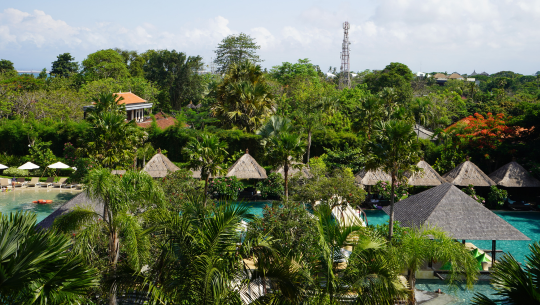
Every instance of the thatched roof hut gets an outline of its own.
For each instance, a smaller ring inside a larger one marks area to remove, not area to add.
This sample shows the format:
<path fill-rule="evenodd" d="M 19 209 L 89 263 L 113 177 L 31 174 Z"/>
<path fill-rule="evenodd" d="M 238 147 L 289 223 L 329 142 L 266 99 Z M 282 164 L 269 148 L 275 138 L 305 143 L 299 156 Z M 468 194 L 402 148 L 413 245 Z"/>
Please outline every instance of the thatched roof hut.
<path fill-rule="evenodd" d="M 227 177 L 235 176 L 240 179 L 266 179 L 267 177 L 266 170 L 258 164 L 254 158 L 250 155 L 248 150 L 246 148 L 246 153 L 233 164 L 228 170 Z"/>
<path fill-rule="evenodd" d="M 497 184 L 492 180 L 482 171 L 473 163 L 468 160 L 458 165 L 456 168 L 455 168 L 441 177 L 445 178 L 449 182 L 455 185 L 462 186 L 466 186 L 470 185 L 477 186 L 491 186 Z"/>
<path fill-rule="evenodd" d="M 446 183 L 407 198 L 396 203 L 394 209 L 395 220 L 405 227 L 420 227 L 424 225 L 435 226 L 445 231 L 453 238 L 461 240 L 530 240 L 529 238 L 497 215 L 479 203 L 450 183 Z M 382 208 L 386 213 L 390 213 L 390 206 Z"/>
<path fill-rule="evenodd" d="M 114 175 L 124 175 L 126 172 L 126 170 L 113 170 L 110 172 Z"/>
<path fill-rule="evenodd" d="M 296 175 L 300 175 L 303 178 L 309 178 L 313 177 L 313 176 L 310 171 L 310 170 L 307 166 L 303 166 L 299 169 L 295 168 L 292 166 L 289 167 L 288 176 L 291 177 Z M 284 177 L 284 167 L 282 166 L 277 169 L 273 170 L 272 173 L 277 173 Z M 298 162 L 297 162 L 293 162 L 293 164 L 303 164 Z"/>
<path fill-rule="evenodd" d="M 378 169 L 374 171 L 367 171 L 363 168 L 361 171 L 356 174 L 355 175 L 355 179 L 357 183 L 364 185 L 374 185 L 379 181 L 391 181 L 391 176 L 388 174 L 379 169 Z"/>
<path fill-rule="evenodd" d="M 424 171 L 422 171 L 412 174 L 406 172 L 405 176 L 408 177 L 408 184 L 414 186 L 437 186 L 447 182 L 447 181 L 440 176 L 428 163 L 422 160 L 416 165 Z"/>
<path fill-rule="evenodd" d="M 90 199 L 86 194 L 84 191 L 77 195 L 65 203 L 44 219 L 36 225 L 39 227 L 45 229 L 52 227 L 55 219 L 60 216 L 73 210 L 77 207 L 82 207 L 92 209 L 98 214 L 102 217 L 104 207 L 102 201 L 95 201 Z"/>
<path fill-rule="evenodd" d="M 143 169 L 143 171 L 147 172 L 151 177 L 155 178 L 159 178 L 164 177 L 170 172 L 174 172 L 180 169 L 170 161 L 166 156 L 161 153 L 161 149 L 157 151 L 159 152 L 155 155 L 148 161 Z"/>
<path fill-rule="evenodd" d="M 512 161 L 498 169 L 489 175 L 490 178 L 500 186 L 509 187 L 540 187 L 540 181 L 536 179 L 529 174 L 526 169 L 516 162 Z"/>

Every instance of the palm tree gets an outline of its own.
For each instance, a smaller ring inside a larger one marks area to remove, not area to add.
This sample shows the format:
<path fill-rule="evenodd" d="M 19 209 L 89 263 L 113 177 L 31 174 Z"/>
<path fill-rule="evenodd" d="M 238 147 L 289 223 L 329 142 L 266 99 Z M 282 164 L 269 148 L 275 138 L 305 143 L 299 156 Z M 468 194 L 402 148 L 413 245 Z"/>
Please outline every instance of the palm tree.
<path fill-rule="evenodd" d="M 522 266 L 511 254 L 505 254 L 495 265 L 493 270 L 491 283 L 496 291 L 495 296 L 502 298 L 495 302 L 484 295 L 479 293 L 476 294 L 472 304 L 479 305 L 484 305 L 507 304 L 511 305 L 526 304 L 540 304 L 540 285 L 539 281 L 540 267 L 540 245 L 538 241 L 529 246 L 531 253 L 526 258 L 527 262 Z"/>
<path fill-rule="evenodd" d="M 103 214 L 98 213 L 91 209 L 79 208 L 55 220 L 54 226 L 64 232 L 78 231 L 74 248 L 75 252 L 86 258 L 89 263 L 94 263 L 102 259 L 95 248 L 102 237 L 100 233 L 104 233 L 108 242 L 106 251 L 109 265 L 111 286 L 109 300 L 109 305 L 115 305 L 118 285 L 117 278 L 117 265 L 122 251 L 127 254 L 126 264 L 135 273 L 141 272 L 142 267 L 149 256 L 150 245 L 148 235 L 151 231 L 144 227 L 144 215 L 158 209 L 163 203 L 164 195 L 161 189 L 149 175 L 144 172 L 128 171 L 121 177 L 114 175 L 108 169 L 95 169 L 88 174 L 86 185 L 86 194 L 91 199 L 103 203 Z"/>
<path fill-rule="evenodd" d="M 296 167 L 302 161 L 302 157 L 305 151 L 305 144 L 300 135 L 286 131 L 282 131 L 276 136 L 272 136 L 268 139 L 269 143 L 267 153 L 272 163 L 278 167 L 284 166 L 284 183 L 285 201 L 288 201 L 288 176 L 289 170 L 294 163 Z"/>
<path fill-rule="evenodd" d="M 93 104 L 94 102 L 94 107 L 86 109 L 88 115 L 87 119 L 92 122 L 96 117 L 104 113 L 111 112 L 125 116 L 126 112 L 125 108 L 125 104 L 118 104 L 118 102 L 122 101 L 124 98 L 111 93 L 102 93 L 97 97 L 92 98 Z"/>
<path fill-rule="evenodd" d="M 201 178 L 205 179 L 204 196 L 204 204 L 206 206 L 208 189 L 208 183 L 210 176 L 216 177 L 225 171 L 220 166 L 223 162 L 226 155 L 229 153 L 225 150 L 227 146 L 225 142 L 220 142 L 218 136 L 203 134 L 200 140 L 196 139 L 189 141 L 184 149 L 188 154 L 190 158 L 189 163 L 189 167 L 192 169 L 201 171 Z"/>
<path fill-rule="evenodd" d="M 429 123 L 429 118 L 431 117 L 432 113 L 431 108 L 430 110 L 431 103 L 430 99 L 416 98 L 413 103 L 413 112 L 415 120 L 415 121 L 418 125 L 425 126 Z M 419 137 L 419 131 L 417 134 L 417 141 Z"/>
<path fill-rule="evenodd" d="M 96 270 L 86 267 L 82 259 L 70 252 L 72 245 L 70 238 L 65 235 L 52 231 L 36 229 L 36 214 L 18 212 L 0 216 L 0 266 L 2 273 L 0 280 L 0 293 L 2 301 L 11 304 L 79 304 L 84 301 L 88 290 L 98 285 Z"/>
<path fill-rule="evenodd" d="M 418 143 L 415 139 L 416 135 L 411 124 L 405 121 L 391 120 L 387 122 L 378 122 L 375 127 L 376 131 L 376 135 L 367 145 L 369 151 L 372 156 L 366 164 L 366 170 L 372 170 L 381 169 L 391 175 L 391 196 L 390 201 L 391 205 L 390 214 L 389 235 L 388 237 L 391 241 L 393 233 L 394 211 L 394 190 L 398 180 L 402 179 L 404 172 L 409 171 L 413 172 L 417 169 L 415 165 L 420 159 L 420 148 Z"/>
<path fill-rule="evenodd" d="M 163 247 L 156 264 L 150 268 L 153 275 L 152 296 L 163 302 L 170 300 L 173 304 L 225 304 L 241 304 L 238 288 L 243 286 L 247 275 L 243 271 L 243 264 L 237 244 L 240 240 L 238 229 L 241 224 L 242 219 L 250 219 L 254 216 L 248 213 L 248 207 L 225 203 L 201 214 L 192 210 L 188 210 L 181 214 L 172 212 L 162 215 L 159 224 L 160 234 L 165 240 L 167 246 Z"/>
<path fill-rule="evenodd" d="M 276 136 L 282 131 L 287 131 L 289 132 L 293 130 L 293 127 L 291 123 L 291 120 L 285 117 L 280 116 L 276 115 L 272 115 L 261 128 L 259 128 L 256 132 L 257 135 L 261 135 L 264 138 L 268 138 L 272 136 Z"/>
<path fill-rule="evenodd" d="M 375 96 L 370 96 L 360 100 L 361 104 L 361 107 L 357 107 L 358 120 L 353 126 L 356 131 L 363 130 L 366 134 L 368 139 L 370 140 L 374 124 L 382 118 L 384 110 L 383 105 L 381 99 Z"/>
<path fill-rule="evenodd" d="M 271 115 L 275 112 L 275 102 L 269 86 L 262 71 L 260 66 L 245 60 L 238 64 L 232 64 L 224 78 L 222 83 L 217 87 L 217 103 L 212 106 L 212 112 L 214 116 L 220 117 L 223 123 L 228 126 L 235 127 L 250 131 L 258 129 L 266 120 Z"/>
<path fill-rule="evenodd" d="M 460 280 L 464 275 L 468 287 L 471 288 L 479 273 L 476 260 L 465 246 L 449 237 L 442 231 L 435 228 L 406 228 L 406 234 L 402 235 L 400 240 L 391 244 L 390 250 L 390 257 L 395 258 L 395 263 L 408 271 L 409 295 L 409 304 L 413 305 L 416 304 L 415 295 L 415 289 L 416 279 L 415 274 L 423 266 L 434 259 L 438 261 L 451 263 L 451 269 L 446 281 L 451 285 Z"/>
<path fill-rule="evenodd" d="M 142 168 L 144 168 L 146 163 L 146 158 L 155 154 L 155 150 L 150 142 L 148 142 L 143 145 L 143 146 L 138 148 L 137 151 L 138 157 L 143 159 L 143 163 Z"/>

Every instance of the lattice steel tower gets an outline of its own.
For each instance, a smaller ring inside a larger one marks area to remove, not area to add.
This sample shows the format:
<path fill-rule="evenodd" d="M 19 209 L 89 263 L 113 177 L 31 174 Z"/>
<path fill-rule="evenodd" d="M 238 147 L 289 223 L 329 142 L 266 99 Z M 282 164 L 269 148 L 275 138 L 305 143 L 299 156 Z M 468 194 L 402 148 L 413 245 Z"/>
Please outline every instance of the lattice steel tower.
<path fill-rule="evenodd" d="M 341 60 L 340 78 L 339 83 L 339 88 L 342 89 L 346 87 L 349 88 L 351 87 L 350 72 L 350 51 L 349 46 L 350 44 L 349 39 L 348 32 L 350 28 L 350 25 L 347 21 L 343 23 L 344 37 L 342 45 Z"/>

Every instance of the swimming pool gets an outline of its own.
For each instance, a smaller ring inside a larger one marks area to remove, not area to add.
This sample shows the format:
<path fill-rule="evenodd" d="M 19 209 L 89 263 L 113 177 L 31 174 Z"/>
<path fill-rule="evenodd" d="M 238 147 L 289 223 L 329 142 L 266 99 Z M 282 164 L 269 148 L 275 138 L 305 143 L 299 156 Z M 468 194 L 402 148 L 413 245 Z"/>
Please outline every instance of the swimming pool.
<path fill-rule="evenodd" d="M 514 256 L 516 260 L 524 264 L 527 256 L 530 252 L 529 245 L 540 240 L 540 212 L 492 211 L 531 239 L 530 241 L 497 241 L 497 249 L 501 250 Z M 464 286 L 459 286 L 457 290 L 453 290 L 441 281 L 435 280 L 418 280 L 417 289 L 429 291 L 434 291 L 440 288 L 443 292 L 456 296 L 457 301 L 451 304 L 468 304 L 476 292 L 480 292 L 490 296 L 495 292 L 490 284 L 480 282 L 474 285 L 474 291 L 467 291 Z M 388 221 L 389 217 L 383 210 L 365 210 L 370 225 L 384 224 Z M 481 249 L 491 249 L 491 241 L 472 240 L 467 242 L 471 242 Z"/>
<path fill-rule="evenodd" d="M 11 212 L 24 211 L 31 211 L 37 214 L 37 222 L 39 222 L 48 216 L 60 206 L 81 192 L 80 190 L 62 189 L 55 188 L 49 189 L 41 188 L 18 188 L 13 191 L 3 192 L 0 193 L 0 213 L 7 214 Z M 31 202 L 39 199 L 51 200 L 54 202 L 50 204 L 36 204 Z"/>

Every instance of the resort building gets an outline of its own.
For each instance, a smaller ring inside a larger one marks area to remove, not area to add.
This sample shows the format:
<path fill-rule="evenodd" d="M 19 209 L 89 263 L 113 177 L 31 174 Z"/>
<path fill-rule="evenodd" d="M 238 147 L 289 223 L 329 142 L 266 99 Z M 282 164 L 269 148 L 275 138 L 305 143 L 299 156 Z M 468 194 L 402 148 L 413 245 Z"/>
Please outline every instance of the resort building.
<path fill-rule="evenodd" d="M 149 103 L 145 100 L 134 94 L 130 92 L 120 92 L 115 94 L 118 98 L 122 97 L 123 99 L 117 102 L 119 105 L 124 104 L 126 108 L 126 120 L 134 120 L 137 122 L 142 122 L 149 119 L 149 117 L 145 117 L 149 110 L 151 110 L 153 106 L 153 103 Z M 92 105 L 88 106 L 84 106 L 83 109 L 85 112 L 85 118 L 87 109 L 95 107 Z"/>

